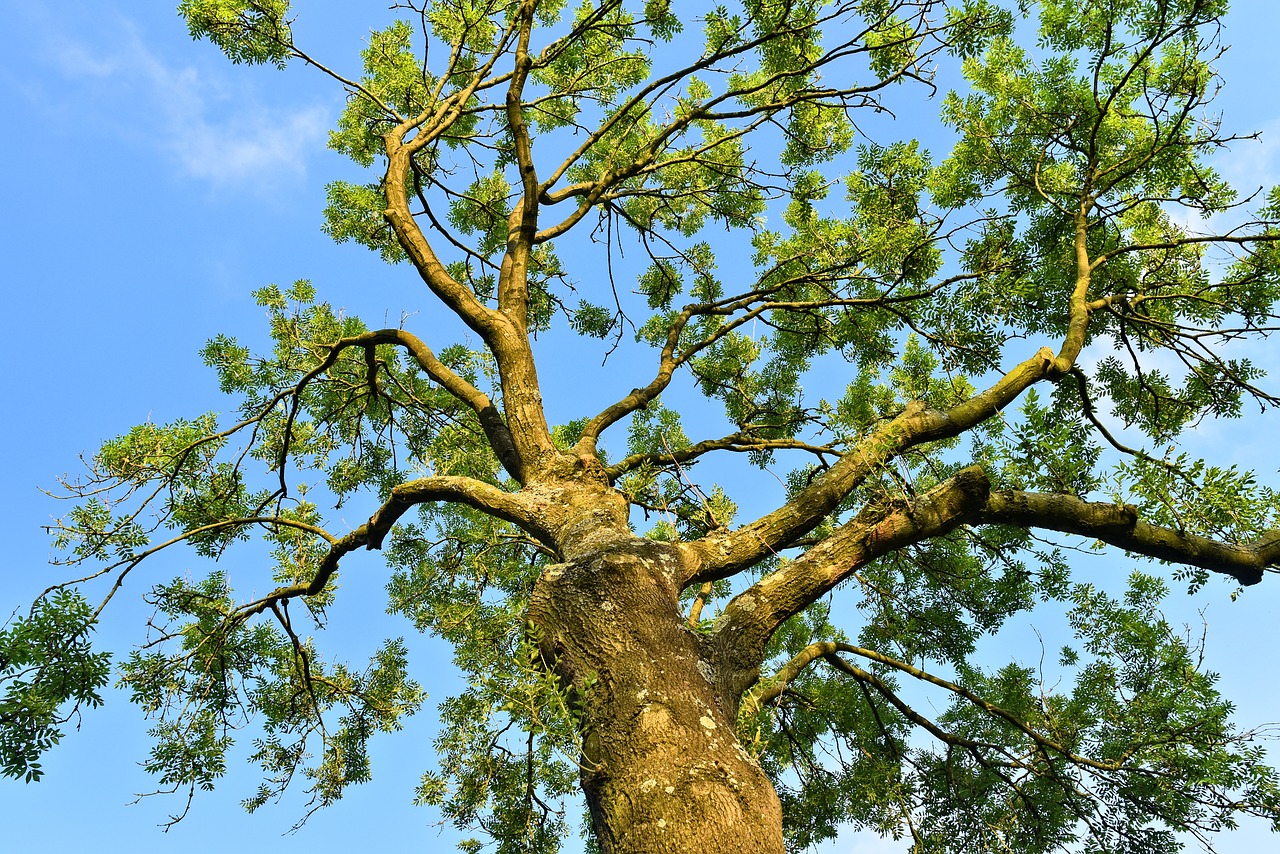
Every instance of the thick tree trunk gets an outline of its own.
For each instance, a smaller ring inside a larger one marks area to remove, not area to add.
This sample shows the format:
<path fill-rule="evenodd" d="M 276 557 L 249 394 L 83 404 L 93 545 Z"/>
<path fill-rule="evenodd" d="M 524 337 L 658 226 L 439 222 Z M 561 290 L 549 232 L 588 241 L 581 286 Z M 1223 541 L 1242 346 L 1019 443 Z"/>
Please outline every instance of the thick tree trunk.
<path fill-rule="evenodd" d="M 688 628 L 680 612 L 675 583 L 680 557 L 670 546 L 629 537 L 574 562 L 547 568 L 535 589 L 530 616 L 546 662 L 577 692 L 582 709 L 584 754 L 582 780 L 598 840 L 605 854 L 699 854 L 783 851 L 780 804 L 770 781 L 736 738 L 737 698 L 724 687 L 731 680 L 718 678 L 714 657 L 702 636 Z"/>

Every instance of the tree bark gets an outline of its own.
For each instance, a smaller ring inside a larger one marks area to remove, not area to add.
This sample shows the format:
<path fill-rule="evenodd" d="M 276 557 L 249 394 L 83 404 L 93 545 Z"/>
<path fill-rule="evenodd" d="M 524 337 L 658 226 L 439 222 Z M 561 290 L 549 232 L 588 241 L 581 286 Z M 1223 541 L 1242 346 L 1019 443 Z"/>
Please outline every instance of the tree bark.
<path fill-rule="evenodd" d="M 688 626 L 679 609 L 677 581 L 684 569 L 677 548 L 627 535 L 589 555 L 545 570 L 535 588 L 529 618 L 545 662 L 571 691 L 578 711 L 583 742 L 582 781 L 598 843 L 606 854 L 710 854 L 747 852 L 783 853 L 781 806 L 771 782 L 736 737 L 738 697 L 728 686 L 741 681 L 738 674 L 718 674 L 716 657 L 708 640 Z"/>

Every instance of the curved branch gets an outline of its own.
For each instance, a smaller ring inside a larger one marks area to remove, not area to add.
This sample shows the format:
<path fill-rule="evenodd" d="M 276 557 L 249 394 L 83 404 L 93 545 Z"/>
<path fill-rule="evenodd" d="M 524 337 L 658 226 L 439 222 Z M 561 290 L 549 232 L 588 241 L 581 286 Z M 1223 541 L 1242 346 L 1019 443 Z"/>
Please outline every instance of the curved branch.
<path fill-rule="evenodd" d="M 898 416 L 876 428 L 808 487 L 796 494 L 782 507 L 732 532 L 714 532 L 695 542 L 682 545 L 688 576 L 682 581 L 685 586 L 709 579 L 728 577 L 785 548 L 819 524 L 865 478 L 903 451 L 923 443 L 956 437 L 1005 408 L 1030 385 L 1050 377 L 1055 364 L 1054 352 L 1045 346 L 1036 355 L 1013 368 L 989 388 L 946 410 L 930 409 L 918 401 L 908 405 Z"/>
<path fill-rule="evenodd" d="M 354 79 L 345 76 L 328 67 L 297 47 L 291 39 L 286 46 L 293 56 L 335 80 L 352 93 L 365 98 L 390 119 L 402 123 L 405 119 L 396 110 L 367 86 Z"/>
<path fill-rule="evenodd" d="M 697 123 L 749 119 L 753 121 L 699 147 L 698 151 L 710 150 L 803 103 L 827 100 L 845 111 L 860 106 L 882 109 L 875 95 L 893 84 L 912 78 L 932 87 L 930 80 L 912 69 L 945 46 L 944 41 L 916 56 L 911 62 L 873 82 L 841 88 L 801 88 L 757 102 L 757 96 L 792 79 L 814 75 L 817 79 L 824 67 L 853 56 L 894 48 L 913 40 L 922 45 L 925 36 L 937 36 L 942 27 L 924 26 L 902 40 L 869 44 L 865 37 L 877 25 L 865 20 L 852 31 L 841 32 L 846 39 L 814 59 L 756 78 L 740 88 L 732 88 L 677 113 L 677 117 L 662 126 L 640 152 L 631 156 L 625 164 L 608 169 L 594 180 L 580 181 L 554 192 L 550 189 L 624 121 L 640 122 L 652 112 L 660 99 L 702 69 L 716 70 L 719 63 L 777 40 L 836 21 L 850 12 L 848 5 L 838 4 L 835 10 L 811 22 L 774 30 L 700 57 L 695 63 L 652 81 L 637 91 L 571 153 L 542 185 L 542 200 L 550 206 L 577 197 L 579 206 L 559 223 L 539 234 L 538 241 L 549 239 L 571 229 L 615 188 L 627 180 L 664 168 L 683 159 L 658 160 L 671 144 Z M 735 100 L 744 104 L 740 108 L 719 111 L 714 108 Z"/>
<path fill-rule="evenodd" d="M 1100 762 L 1075 753 L 1063 745 L 1040 734 L 1017 715 L 984 699 L 967 688 L 875 651 L 841 642 L 826 641 L 812 643 L 789 661 L 772 677 L 747 694 L 744 699 L 750 709 L 774 702 L 785 690 L 788 684 L 815 661 L 823 660 L 836 669 L 875 689 L 908 719 L 945 743 L 972 749 L 991 746 L 949 733 L 908 706 L 891 687 L 873 674 L 848 662 L 839 653 L 853 654 L 887 666 L 921 681 L 947 690 L 986 712 L 1007 722 L 1041 748 L 1058 754 L 1075 764 L 1104 772 L 1112 772 L 1122 769 L 1133 753 L 1132 749 L 1111 762 Z"/>
<path fill-rule="evenodd" d="M 413 357 L 422 370 L 434 381 L 475 412 L 489 442 L 505 470 L 518 481 L 523 482 L 525 475 L 521 456 L 510 431 L 498 410 L 489 397 L 439 361 L 422 340 L 404 330 L 387 329 L 366 334 L 379 337 L 374 343 L 393 343 L 404 347 Z"/>
<path fill-rule="evenodd" d="M 527 265 L 528 246 L 518 239 L 516 249 L 510 247 L 502 271 L 508 309 L 517 315 L 514 319 L 483 304 L 471 290 L 451 276 L 432 248 L 410 210 L 406 190 L 414 152 L 426 144 L 422 140 L 448 126 L 450 111 L 471 95 L 478 83 L 475 79 L 472 86 L 449 97 L 443 114 L 435 119 L 432 131 L 422 130 L 412 141 L 404 142 L 403 137 L 409 128 L 403 124 L 384 138 L 389 163 L 383 185 L 389 205 L 383 214 L 395 232 L 397 238 L 428 287 L 470 328 L 479 335 L 492 352 L 499 368 L 510 437 L 519 456 L 508 454 L 508 459 L 518 466 L 519 473 L 512 472 L 522 482 L 556 452 L 546 420 L 531 350 L 518 306 L 512 295 L 525 287 L 519 265 Z M 520 232 L 529 230 L 521 219 Z M 523 204 L 516 208 L 517 214 L 528 206 Z M 512 258 L 524 258 L 517 265 Z"/>
<path fill-rule="evenodd" d="M 403 347 L 427 376 L 476 413 L 482 429 L 504 468 L 517 480 L 524 481 L 522 460 L 510 431 L 492 401 L 481 391 L 438 360 L 430 348 L 419 337 L 400 329 L 382 329 L 340 339 L 328 346 L 329 351 L 324 360 L 300 379 L 290 390 L 277 395 L 261 412 L 267 412 L 278 402 L 290 396 L 296 399 L 304 387 L 335 364 L 342 351 L 354 347 L 369 348 L 383 343 Z M 289 410 L 281 454 L 287 454 L 296 410 L 296 405 Z M 284 462 L 282 458 L 279 467 L 283 478 Z"/>
<path fill-rule="evenodd" d="M 492 348 L 499 359 L 504 356 L 495 340 L 502 328 L 508 325 L 504 316 L 486 306 L 466 287 L 449 274 L 415 219 L 409 205 L 408 196 L 414 156 L 449 130 L 463 113 L 469 100 L 477 91 L 506 82 L 512 75 L 504 74 L 489 77 L 490 71 L 506 50 L 513 31 L 511 24 L 497 41 L 497 47 L 481 67 L 475 70 L 467 84 L 438 103 L 434 97 L 431 105 L 417 116 L 403 121 L 383 136 L 387 165 L 382 186 L 388 203 L 383 215 L 422 279 L 437 297 Z M 456 61 L 459 46 L 455 45 L 450 62 Z M 405 140 L 412 131 L 415 136 Z"/>
<path fill-rule="evenodd" d="M 529 41 L 533 26 L 534 2 L 525 2 L 519 12 L 520 24 L 514 59 L 514 71 L 506 94 L 505 115 L 512 139 L 515 164 L 520 175 L 523 194 L 511 213 L 508 223 L 508 237 L 498 281 L 498 297 L 500 310 L 522 330 L 527 324 L 528 300 L 528 267 L 538 223 L 539 189 L 529 133 L 523 114 L 522 94 L 534 60 L 529 56 Z"/>
<path fill-rule="evenodd" d="M 688 362 L 694 355 L 711 346 L 726 335 L 771 311 L 851 307 L 882 308 L 894 312 L 894 305 L 922 300 L 962 280 L 970 278 L 972 274 L 961 274 L 946 278 L 923 290 L 894 296 L 892 286 L 882 296 L 862 298 L 836 298 L 799 302 L 766 299 L 778 290 L 805 280 L 805 276 L 797 276 L 712 302 L 688 305 L 671 320 L 666 341 L 660 353 L 657 374 L 648 385 L 635 389 L 591 419 L 583 431 L 581 443 L 585 453 L 594 453 L 596 440 L 603 431 L 627 415 L 645 407 L 665 390 L 677 369 Z M 714 331 L 677 353 L 680 338 L 689 321 L 694 317 L 714 315 L 729 317 L 740 311 L 745 313 L 721 323 Z M 759 274 L 757 283 L 766 279 L 786 261 L 794 260 L 790 257 Z M 818 272 L 835 272 L 833 268 Z"/>
<path fill-rule="evenodd" d="M 120 570 L 108 592 L 93 613 L 93 619 L 97 619 L 123 584 L 130 572 L 147 558 L 166 549 L 195 537 L 218 532 L 226 529 L 257 524 L 267 526 L 292 528 L 320 537 L 335 546 L 339 540 L 323 529 L 298 520 L 277 516 L 249 516 L 226 519 L 193 528 L 148 548 L 106 565 L 86 576 L 57 583 L 46 588 L 35 598 L 37 602 L 55 591 L 84 583 Z"/>
<path fill-rule="evenodd" d="M 1228 243 L 1243 245 L 1280 241 L 1280 233 L 1252 235 L 1194 235 L 1177 239 L 1157 242 L 1125 245 L 1098 255 L 1091 261 L 1090 268 L 1095 269 L 1113 258 L 1125 253 L 1175 249 L 1193 244 L 1208 243 Z"/>
<path fill-rule="evenodd" d="M 342 558 L 361 547 L 371 550 L 379 549 L 394 523 L 411 507 L 427 502 L 446 501 L 465 505 L 518 525 L 547 542 L 552 534 L 544 530 L 526 502 L 518 496 L 472 478 L 456 476 L 432 476 L 400 484 L 392 488 L 390 497 L 378 508 L 366 523 L 341 538 L 329 540 L 331 545 L 313 577 L 308 581 L 277 588 L 259 599 L 244 605 L 237 612 L 237 619 L 242 621 L 271 608 L 276 604 L 294 598 L 317 595 L 324 590 Z"/>
<path fill-rule="evenodd" d="M 418 504 L 442 501 L 462 504 L 517 525 L 547 543 L 551 543 L 551 534 L 540 522 L 525 499 L 485 482 L 462 476 L 431 476 L 400 484 L 392 488 L 391 494 L 383 504 L 357 532 L 365 531 L 367 539 L 364 545 L 371 550 L 380 549 L 384 538 L 392 526 L 406 510 Z"/>
<path fill-rule="evenodd" d="M 395 233 L 399 242 L 423 280 L 435 295 L 470 328 L 493 348 L 503 317 L 483 304 L 471 290 L 451 276 L 426 238 L 411 212 L 406 188 L 411 175 L 413 150 L 393 133 L 387 135 L 385 143 L 388 161 L 383 187 L 388 204 L 383 216 Z"/>
<path fill-rule="evenodd" d="M 724 656 L 754 677 L 768 640 L 785 619 L 801 611 L 868 562 L 922 539 L 940 536 L 965 523 L 974 523 L 989 494 L 989 481 L 980 467 L 971 466 L 909 502 L 897 502 L 886 509 L 868 509 L 826 538 L 733 598 L 725 607 L 712 637 Z M 696 576 L 699 581 L 715 579 L 716 575 Z"/>

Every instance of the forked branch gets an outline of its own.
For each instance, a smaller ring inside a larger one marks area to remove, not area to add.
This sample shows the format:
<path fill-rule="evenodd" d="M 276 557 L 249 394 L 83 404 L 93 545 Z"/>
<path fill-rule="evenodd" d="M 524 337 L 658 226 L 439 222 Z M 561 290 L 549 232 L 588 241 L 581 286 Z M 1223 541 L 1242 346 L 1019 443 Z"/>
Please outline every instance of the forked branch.
<path fill-rule="evenodd" d="M 727 658 L 748 669 L 759 665 L 768 639 L 786 619 L 804 609 L 848 577 L 854 570 L 877 558 L 921 540 L 941 536 L 960 525 L 976 521 L 976 513 L 985 503 L 990 485 L 986 475 L 979 466 L 971 466 L 909 502 L 896 502 L 889 507 L 868 509 L 798 557 L 758 581 L 727 603 L 715 631 L 715 640 Z"/>
<path fill-rule="evenodd" d="M 747 670 L 759 665 L 767 640 L 786 619 L 800 612 L 870 561 L 906 546 L 943 535 L 963 524 L 996 524 L 1085 535 L 1141 555 L 1225 574 L 1246 585 L 1259 583 L 1264 572 L 1280 564 L 1280 530 L 1269 530 L 1247 544 L 1226 543 L 1143 521 L 1134 506 L 1086 501 L 1071 495 L 989 490 L 987 475 L 975 465 L 912 500 L 897 502 L 884 509 L 869 508 L 793 560 L 749 587 L 726 605 L 715 634 L 724 654 Z"/>
<path fill-rule="evenodd" d="M 1046 346 L 1031 358 L 1017 365 L 989 388 L 948 409 L 931 409 L 916 401 L 910 404 L 896 417 L 881 425 L 847 452 L 834 465 L 778 509 L 732 532 L 715 532 L 684 547 L 688 574 L 684 586 L 732 575 L 787 547 L 821 523 L 853 489 L 879 468 L 904 451 L 924 443 L 956 437 L 1010 405 L 1027 388 L 1050 375 L 1056 363 L 1054 353 Z"/>

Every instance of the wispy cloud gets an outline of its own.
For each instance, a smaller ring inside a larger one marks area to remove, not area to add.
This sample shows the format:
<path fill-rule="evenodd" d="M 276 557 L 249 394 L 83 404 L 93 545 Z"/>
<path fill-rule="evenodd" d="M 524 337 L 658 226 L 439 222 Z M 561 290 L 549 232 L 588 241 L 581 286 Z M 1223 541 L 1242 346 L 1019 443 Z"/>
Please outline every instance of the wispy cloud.
<path fill-rule="evenodd" d="M 237 85 L 229 68 L 226 76 L 168 60 L 146 44 L 135 27 L 122 22 L 116 32 L 93 43 L 62 38 L 50 45 L 47 55 L 78 97 L 94 92 L 100 99 L 97 106 L 111 111 L 103 123 L 109 131 L 153 148 L 187 176 L 217 186 L 276 187 L 283 181 L 295 180 L 305 173 L 308 152 L 318 148 L 329 122 L 328 109 L 321 106 L 277 108 L 264 103 L 260 94 L 245 84 Z"/>

